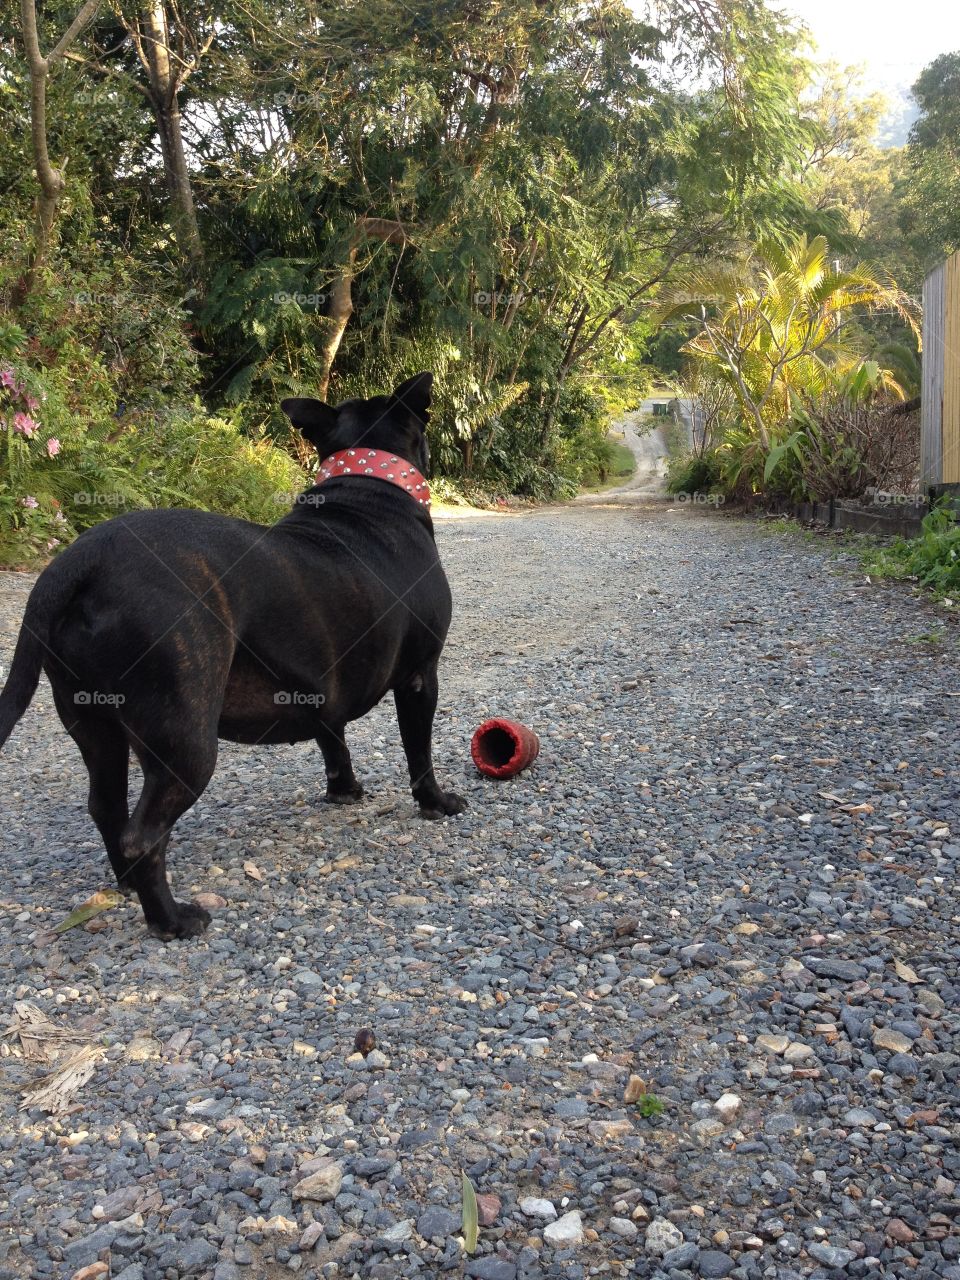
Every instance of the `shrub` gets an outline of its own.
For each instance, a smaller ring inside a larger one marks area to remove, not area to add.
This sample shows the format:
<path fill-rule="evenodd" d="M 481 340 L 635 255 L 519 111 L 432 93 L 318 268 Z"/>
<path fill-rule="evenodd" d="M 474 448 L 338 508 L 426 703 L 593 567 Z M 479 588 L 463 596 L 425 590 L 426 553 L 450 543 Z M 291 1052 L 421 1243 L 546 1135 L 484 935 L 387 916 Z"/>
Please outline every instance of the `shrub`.
<path fill-rule="evenodd" d="M 128 469 L 151 506 L 171 505 L 200 508 L 269 525 L 280 518 L 309 483 L 307 474 L 286 451 L 268 439 L 254 441 L 244 435 L 235 421 L 205 417 L 198 404 L 193 414 L 149 415 L 131 425 L 117 443 Z"/>
<path fill-rule="evenodd" d="M 956 595 L 960 590 L 960 521 L 955 510 L 941 506 L 930 512 L 923 522 L 920 535 L 913 539 L 898 539 L 887 547 L 866 553 L 865 564 L 868 570 L 876 575 L 900 578 L 914 578 L 940 596 Z"/>
<path fill-rule="evenodd" d="M 721 462 L 715 449 L 709 449 L 701 454 L 687 453 L 676 454 L 670 457 L 667 468 L 667 493 L 674 494 L 711 493 L 721 484 L 722 472 Z"/>
<path fill-rule="evenodd" d="M 214 510 L 263 523 L 275 522 L 308 480 L 289 454 L 269 441 L 255 442 L 242 435 L 235 423 L 205 417 L 199 407 L 121 414 L 106 412 L 82 415 L 71 408 L 73 382 L 59 366 L 39 373 L 0 363 L 0 564 L 23 565 L 44 559 L 94 523 L 124 511 L 151 506 L 183 506 Z M 112 401 L 104 394 L 103 403 L 108 411 Z"/>

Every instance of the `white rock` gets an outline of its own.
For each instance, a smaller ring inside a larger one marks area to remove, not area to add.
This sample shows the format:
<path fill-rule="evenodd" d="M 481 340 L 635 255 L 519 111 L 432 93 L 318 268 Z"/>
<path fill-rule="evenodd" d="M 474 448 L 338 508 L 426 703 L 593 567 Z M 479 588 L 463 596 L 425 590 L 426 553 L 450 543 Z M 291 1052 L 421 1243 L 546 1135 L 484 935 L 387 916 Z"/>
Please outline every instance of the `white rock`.
<path fill-rule="evenodd" d="M 682 1232 L 671 1222 L 663 1218 L 656 1218 L 647 1228 L 645 1235 L 645 1248 L 648 1253 L 661 1257 L 672 1249 L 680 1246 L 683 1242 Z"/>
<path fill-rule="evenodd" d="M 394 1243 L 399 1243 L 411 1238 L 413 1234 L 413 1222 L 410 1218 L 398 1222 L 382 1233 L 382 1239 Z"/>
<path fill-rule="evenodd" d="M 789 1044 L 783 1055 L 784 1059 L 787 1063 L 794 1063 L 805 1060 L 806 1058 L 814 1056 L 814 1049 L 810 1046 L 797 1041 Z"/>
<path fill-rule="evenodd" d="M 583 1237 L 583 1225 L 579 1212 L 574 1210 L 567 1213 L 555 1221 L 548 1224 L 544 1231 L 544 1240 L 553 1245 L 568 1246 L 582 1243 Z"/>
<path fill-rule="evenodd" d="M 302 1179 L 293 1187 L 292 1194 L 294 1198 L 322 1202 L 333 1200 L 340 1192 L 343 1174 L 340 1166 L 332 1161 L 321 1163 L 319 1168 Z"/>
<path fill-rule="evenodd" d="M 713 1106 L 721 1119 L 728 1124 L 732 1122 L 742 1106 L 742 1099 L 733 1092 L 726 1092 L 714 1102 Z"/>
<path fill-rule="evenodd" d="M 609 1221 L 608 1225 L 610 1230 L 615 1234 L 629 1240 L 635 1239 L 638 1234 L 638 1228 L 634 1222 L 629 1219 L 621 1217 L 612 1217 Z"/>
<path fill-rule="evenodd" d="M 548 1219 L 557 1219 L 557 1212 L 552 1202 L 546 1199 L 534 1197 L 523 1197 L 519 1203 L 520 1210 L 528 1217 L 536 1217 Z"/>
<path fill-rule="evenodd" d="M 758 1036 L 755 1042 L 758 1048 L 770 1054 L 774 1054 L 779 1055 L 784 1053 L 790 1042 L 788 1037 L 784 1035 L 776 1035 L 764 1033 Z"/>

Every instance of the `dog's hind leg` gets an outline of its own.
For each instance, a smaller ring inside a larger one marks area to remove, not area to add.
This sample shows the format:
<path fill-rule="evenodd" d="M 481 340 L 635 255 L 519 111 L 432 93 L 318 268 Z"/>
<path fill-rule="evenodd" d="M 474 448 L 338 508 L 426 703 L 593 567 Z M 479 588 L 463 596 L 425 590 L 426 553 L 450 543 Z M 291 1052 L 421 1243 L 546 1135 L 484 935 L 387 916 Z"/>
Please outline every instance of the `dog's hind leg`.
<path fill-rule="evenodd" d="M 428 818 L 437 818 L 461 812 L 468 806 L 466 800 L 452 792 L 443 792 L 436 779 L 432 762 L 432 729 L 438 696 L 437 666 L 435 662 L 401 686 L 393 690 L 401 738 L 407 758 L 413 795 L 420 807 L 421 816 Z"/>
<path fill-rule="evenodd" d="M 166 876 L 166 851 L 172 829 L 177 821 L 197 800 L 213 774 L 217 755 L 217 738 L 191 738 L 188 727 L 184 726 L 184 737 L 176 744 L 150 744 L 136 738 L 134 747 L 143 768 L 144 784 L 142 793 L 122 838 L 122 850 L 129 867 L 127 878 L 139 896 L 149 930 L 164 939 L 191 937 L 201 933 L 210 922 L 210 914 L 196 904 L 179 902 L 173 898 Z"/>
<path fill-rule="evenodd" d="M 322 734 L 318 737 L 317 741 L 323 755 L 327 780 L 327 789 L 324 798 L 328 803 L 346 804 L 358 802 L 363 797 L 363 789 L 354 773 L 350 753 L 345 741 L 345 727 L 325 725 Z"/>
<path fill-rule="evenodd" d="M 129 879 L 129 864 L 121 851 L 121 838 L 129 819 L 127 792 L 129 761 L 129 746 L 121 727 L 107 720 L 85 717 L 71 723 L 61 710 L 61 717 L 80 750 L 89 775 L 88 810 L 102 837 L 111 866 L 121 889 L 128 892 L 133 889 Z"/>

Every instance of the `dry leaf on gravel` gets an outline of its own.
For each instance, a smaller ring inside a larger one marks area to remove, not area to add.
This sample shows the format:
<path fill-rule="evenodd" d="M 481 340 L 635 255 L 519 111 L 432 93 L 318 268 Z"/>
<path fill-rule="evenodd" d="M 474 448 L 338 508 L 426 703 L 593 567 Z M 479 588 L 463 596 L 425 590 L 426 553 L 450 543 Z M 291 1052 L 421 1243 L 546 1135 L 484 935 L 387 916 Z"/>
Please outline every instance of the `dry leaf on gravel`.
<path fill-rule="evenodd" d="M 51 1022 L 39 1008 L 27 1001 L 19 1001 L 14 1004 L 15 1019 L 3 1034 L 19 1038 L 25 1060 L 52 1063 L 66 1052 L 76 1051 L 88 1041 L 89 1036 L 73 1027 L 67 1027 Z"/>
<path fill-rule="evenodd" d="M 20 1104 L 21 1109 L 38 1108 L 51 1113 L 62 1111 L 82 1086 L 90 1080 L 106 1053 L 101 1046 L 86 1046 L 58 1064 L 55 1070 L 35 1083 L 33 1087 L 26 1091 Z"/>
<path fill-rule="evenodd" d="M 264 877 L 263 874 L 255 864 L 249 861 L 243 862 L 243 870 L 248 877 L 257 881 L 263 881 Z"/>
<path fill-rule="evenodd" d="M 101 913 L 119 905 L 124 901 L 123 895 L 117 890 L 108 889 L 96 892 L 92 896 L 79 906 L 53 928 L 54 933 L 59 934 L 77 926 L 86 923 Z"/>
<path fill-rule="evenodd" d="M 897 974 L 901 979 L 909 984 L 918 984 L 922 981 L 912 967 L 899 959 L 895 959 L 894 963 L 894 967 Z"/>

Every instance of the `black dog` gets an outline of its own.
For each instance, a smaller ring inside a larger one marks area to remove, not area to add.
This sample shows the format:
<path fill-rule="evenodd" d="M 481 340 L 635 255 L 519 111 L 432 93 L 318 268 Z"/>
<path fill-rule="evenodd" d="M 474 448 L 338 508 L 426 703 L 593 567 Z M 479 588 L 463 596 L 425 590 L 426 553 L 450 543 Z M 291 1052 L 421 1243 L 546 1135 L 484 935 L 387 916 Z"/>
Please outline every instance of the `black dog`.
<path fill-rule="evenodd" d="M 353 802 L 362 795 L 344 738 L 345 724 L 363 716 L 392 689 L 414 797 L 425 817 L 462 812 L 465 800 L 439 788 L 431 761 L 432 725 L 438 696 L 437 665 L 451 618 L 451 593 L 436 550 L 425 481 L 428 459 L 425 435 L 433 375 L 423 373 L 405 382 L 390 396 L 347 401 L 335 408 L 311 399 L 285 400 L 282 409 L 318 450 L 331 476 L 299 498 L 291 512 L 272 527 L 195 511 L 147 511 L 115 518 L 85 533 L 43 572 L 30 595 L 7 683 L 0 698 L 0 746 L 26 709 L 45 670 L 60 718 L 79 747 L 89 773 L 89 805 L 120 885 L 137 891 L 150 929 L 164 938 L 194 936 L 209 924 L 209 914 L 195 904 L 175 902 L 166 880 L 165 854 L 172 827 L 202 794 L 215 769 L 219 738 L 251 744 L 318 740 L 325 762 L 329 802 Z M 132 816 L 128 813 L 127 778 L 130 749 L 143 769 L 143 789 Z M 375 464 L 353 472 L 351 449 Z"/>

